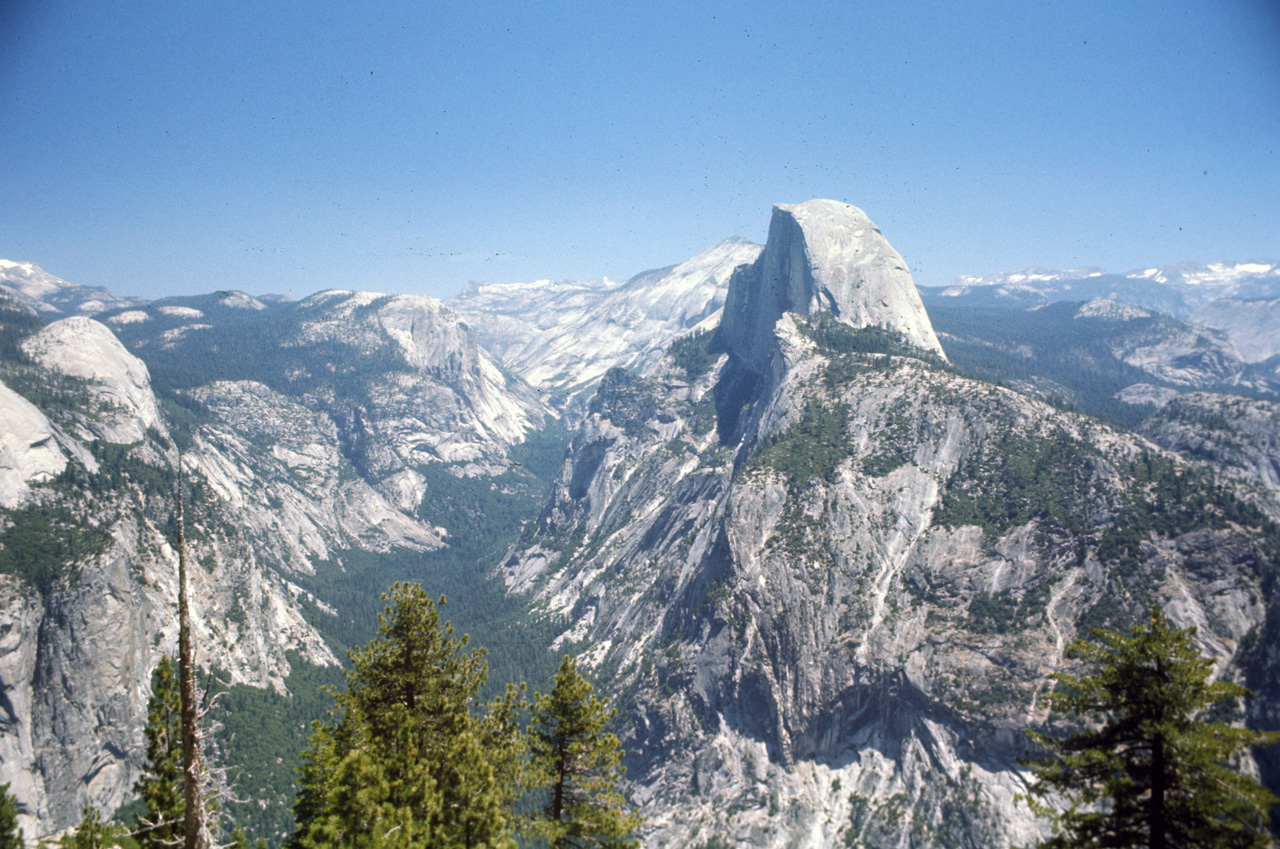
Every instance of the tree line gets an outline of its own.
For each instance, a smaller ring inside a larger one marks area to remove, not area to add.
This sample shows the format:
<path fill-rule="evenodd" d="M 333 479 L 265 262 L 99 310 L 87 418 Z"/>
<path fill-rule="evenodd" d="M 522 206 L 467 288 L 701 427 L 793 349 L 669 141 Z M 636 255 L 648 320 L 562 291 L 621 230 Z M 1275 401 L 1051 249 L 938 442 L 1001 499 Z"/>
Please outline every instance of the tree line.
<path fill-rule="evenodd" d="M 346 686 L 326 720 L 316 723 L 306 757 L 288 849 L 451 847 L 510 849 L 519 843 L 565 849 L 634 847 L 641 822 L 618 790 L 624 772 L 618 738 L 605 729 L 615 712 L 596 696 L 570 656 L 564 657 L 551 692 L 526 701 L 522 685 L 484 704 L 477 698 L 486 676 L 485 652 L 440 619 L 439 605 L 418 584 L 398 583 L 389 590 L 376 639 L 351 653 Z M 1099 629 L 1069 645 L 1068 654 L 1088 664 L 1090 675 L 1058 674 L 1048 701 L 1073 731 L 1028 731 L 1037 753 L 1024 762 L 1031 780 L 1025 800 L 1053 829 L 1040 849 L 1101 849 L 1124 846 L 1151 849 L 1264 849 L 1275 845 L 1268 824 L 1276 798 L 1242 767 L 1248 750 L 1280 741 L 1280 736 L 1211 720 L 1214 707 L 1239 703 L 1250 691 L 1229 682 L 1212 682 L 1213 663 L 1194 648 L 1195 628 L 1177 629 L 1157 607 L 1128 633 Z M 165 657 L 155 671 L 147 721 L 147 769 L 135 786 L 145 810 L 133 831 L 103 822 L 91 807 L 78 829 L 60 842 L 71 849 L 95 849 L 113 845 L 141 849 L 171 849 L 186 840 L 180 682 L 175 664 Z M 0 795 L 0 849 L 17 849 L 16 806 L 6 787 Z M 229 845 L 249 849 L 243 832 L 234 832 Z"/>
<path fill-rule="evenodd" d="M 526 700 L 523 686 L 510 685 L 504 695 L 482 704 L 478 697 L 487 675 L 486 653 L 441 620 L 439 606 L 416 582 L 392 585 L 375 639 L 351 653 L 345 691 L 334 693 L 335 707 L 313 729 L 294 810 L 296 827 L 286 846 L 291 849 L 440 847 L 446 849 L 516 849 L 517 837 L 556 849 L 625 849 L 636 845 L 634 835 L 641 823 L 618 789 L 625 771 L 618 737 L 605 729 L 616 712 L 597 696 L 571 656 L 564 656 L 551 691 Z M 140 795 L 134 827 L 103 822 L 95 808 L 86 807 L 81 824 L 58 844 L 69 849 L 169 849 L 189 845 L 190 821 L 207 836 L 216 804 L 210 795 L 197 802 L 198 815 L 192 818 L 191 786 L 183 750 L 184 702 L 178 665 L 165 656 L 154 671 L 146 728 L 146 765 L 133 790 Z M 0 849 L 22 846 L 16 827 L 16 806 L 7 794 L 0 801 Z M 227 847 L 250 849 L 244 832 L 231 832 Z M 6 821 L 7 802 L 14 814 Z"/>

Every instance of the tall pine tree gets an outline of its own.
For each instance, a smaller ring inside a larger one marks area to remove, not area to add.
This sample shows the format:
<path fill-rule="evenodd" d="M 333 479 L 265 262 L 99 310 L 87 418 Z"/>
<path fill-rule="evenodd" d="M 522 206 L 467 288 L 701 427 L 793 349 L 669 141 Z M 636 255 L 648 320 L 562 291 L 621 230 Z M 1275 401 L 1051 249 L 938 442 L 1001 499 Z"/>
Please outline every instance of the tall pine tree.
<path fill-rule="evenodd" d="M 528 769 L 528 786 L 543 790 L 548 796 L 542 817 L 533 823 L 533 831 L 543 836 L 554 849 L 635 846 L 632 834 L 641 824 L 640 817 L 629 810 L 618 788 L 626 769 L 620 764 L 622 754 L 617 737 L 604 729 L 615 712 L 593 694 L 593 686 L 581 676 L 572 657 L 564 657 L 551 694 L 536 696 L 529 733 L 530 762 Z"/>
<path fill-rule="evenodd" d="M 152 694 L 148 702 L 146 728 L 146 764 L 134 787 L 147 809 L 141 817 L 136 837 L 144 849 L 170 849 L 182 841 L 184 813 L 184 794 L 182 768 L 182 733 L 180 688 L 177 668 L 168 656 L 163 655 L 152 675 Z"/>
<path fill-rule="evenodd" d="M 456 637 L 449 623 L 440 624 L 437 606 L 419 585 L 400 583 L 382 598 L 390 603 L 380 618 L 379 635 L 365 647 L 352 652 L 346 692 L 335 694 L 337 706 L 329 721 L 318 724 L 311 740 L 295 812 L 298 827 L 290 843 L 296 849 L 321 849 L 325 847 L 465 847 L 469 849 L 514 847 L 509 810 L 519 755 L 514 693 L 481 711 L 477 696 L 488 672 L 483 649 L 466 651 L 467 637 Z"/>
<path fill-rule="evenodd" d="M 1099 643 L 1075 640 L 1067 651 L 1095 665 L 1095 674 L 1079 677 L 1059 674 L 1057 691 L 1049 697 L 1053 708 L 1084 721 L 1084 729 L 1063 738 L 1030 731 L 1031 738 L 1049 751 L 1049 758 L 1027 762 L 1035 774 L 1029 798 L 1034 811 L 1053 819 L 1058 833 L 1041 845 L 1045 849 L 1101 849 L 1105 847 L 1260 849 L 1271 845 L 1266 813 L 1277 799 L 1250 776 L 1232 767 L 1250 747 L 1273 743 L 1278 736 L 1204 720 L 1203 712 L 1213 704 L 1250 695 L 1245 688 L 1226 682 L 1210 683 L 1212 663 L 1193 648 L 1195 628 L 1175 629 L 1158 607 L 1147 622 L 1134 627 L 1129 635 L 1095 629 Z"/>

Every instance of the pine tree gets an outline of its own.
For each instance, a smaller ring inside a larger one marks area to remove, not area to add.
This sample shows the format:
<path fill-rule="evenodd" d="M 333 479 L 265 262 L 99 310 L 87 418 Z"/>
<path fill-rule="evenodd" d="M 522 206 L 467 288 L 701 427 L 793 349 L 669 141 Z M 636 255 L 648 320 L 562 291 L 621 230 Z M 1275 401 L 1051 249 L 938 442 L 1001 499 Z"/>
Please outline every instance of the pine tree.
<path fill-rule="evenodd" d="M 1029 797 L 1033 810 L 1054 820 L 1058 834 L 1041 844 L 1044 849 L 1123 847 L 1221 847 L 1225 849 L 1261 849 L 1272 844 L 1267 831 L 1267 811 L 1277 800 L 1252 777 L 1231 767 L 1248 748 L 1275 742 L 1280 736 L 1203 720 L 1201 713 L 1213 704 L 1250 695 L 1245 688 L 1226 682 L 1210 683 L 1213 664 L 1193 647 L 1195 628 L 1175 629 L 1158 607 L 1147 624 L 1139 624 L 1127 635 L 1098 629 L 1093 632 L 1101 643 L 1076 640 L 1067 651 L 1094 664 L 1096 673 L 1082 677 L 1058 674 L 1058 688 L 1049 698 L 1054 708 L 1084 721 L 1085 729 L 1063 738 L 1029 731 L 1032 740 L 1048 749 L 1050 758 L 1027 762 L 1035 774 Z M 1066 803 L 1060 811 L 1052 803 Z"/>
<path fill-rule="evenodd" d="M 306 759 L 295 814 L 298 825 L 290 844 L 297 849 L 329 847 L 510 847 L 510 779 L 520 758 L 513 692 L 480 714 L 477 695 L 488 673 L 483 649 L 466 651 L 467 637 L 456 637 L 450 624 L 441 625 L 436 604 L 417 584 L 399 583 L 383 599 L 391 603 L 380 617 L 379 635 L 365 647 L 352 652 L 346 692 L 334 694 L 338 706 L 328 722 L 317 724 Z"/>
<path fill-rule="evenodd" d="M 66 849 L 106 849 L 120 845 L 120 839 L 124 833 L 123 827 L 114 823 L 104 823 L 96 809 L 91 806 L 87 806 L 82 809 L 82 820 L 73 833 L 62 838 L 58 845 Z"/>
<path fill-rule="evenodd" d="M 593 695 L 593 686 L 578 673 L 574 658 L 564 657 L 551 695 L 536 695 L 529 735 L 530 759 L 527 784 L 548 793 L 543 816 L 533 823 L 532 830 L 544 837 L 554 849 L 573 847 L 620 847 L 637 845 L 630 836 L 641 824 L 641 817 L 629 811 L 618 787 L 626 769 L 620 765 L 622 754 L 617 737 L 604 731 L 607 723 L 617 712 Z"/>
<path fill-rule="evenodd" d="M 24 838 L 23 833 L 17 822 L 18 808 L 18 803 L 15 797 L 9 792 L 10 783 L 0 784 L 0 849 L 24 849 Z"/>
<path fill-rule="evenodd" d="M 182 842 L 184 811 L 182 768 L 182 737 L 180 688 L 177 668 L 168 656 L 163 656 L 152 674 L 152 694 L 148 702 L 145 732 L 147 746 L 145 767 L 134 788 L 146 806 L 146 813 L 141 816 L 137 838 L 143 849 L 170 848 Z"/>

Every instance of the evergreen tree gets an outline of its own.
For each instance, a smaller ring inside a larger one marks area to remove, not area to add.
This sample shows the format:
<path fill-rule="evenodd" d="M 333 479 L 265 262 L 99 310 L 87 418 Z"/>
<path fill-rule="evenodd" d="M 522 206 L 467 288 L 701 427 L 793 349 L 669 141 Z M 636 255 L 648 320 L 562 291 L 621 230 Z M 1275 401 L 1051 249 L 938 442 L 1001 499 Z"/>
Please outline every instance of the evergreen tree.
<path fill-rule="evenodd" d="M 144 849 L 170 848 L 182 842 L 185 803 L 182 772 L 182 733 L 180 687 L 177 667 L 168 656 L 163 656 L 152 675 L 152 694 L 149 700 L 145 733 L 147 746 L 145 768 L 133 787 L 146 807 L 146 813 L 141 816 L 136 838 Z"/>
<path fill-rule="evenodd" d="M 575 660 L 567 655 L 562 662 L 551 695 L 536 695 L 529 735 L 530 759 L 527 782 L 530 787 L 541 789 L 548 794 L 543 816 L 533 824 L 532 831 L 543 836 L 554 849 L 633 846 L 637 843 L 629 836 L 641 825 L 641 817 L 629 811 L 618 787 L 626 769 L 620 765 L 622 753 L 616 735 L 604 732 L 607 722 L 617 713 L 593 695 L 593 686 L 578 673 Z"/>
<path fill-rule="evenodd" d="M 1279 736 L 1205 721 L 1199 716 L 1209 705 L 1250 695 L 1245 688 L 1227 682 L 1209 683 L 1213 664 L 1193 648 L 1194 628 L 1176 630 L 1158 607 L 1147 624 L 1138 624 L 1129 635 L 1094 629 L 1100 643 L 1076 640 L 1067 651 L 1094 664 L 1096 673 L 1082 677 L 1058 674 L 1058 688 L 1049 698 L 1054 708 L 1084 720 L 1085 729 L 1063 738 L 1029 731 L 1031 738 L 1049 750 L 1050 758 L 1027 762 L 1035 774 L 1029 797 L 1033 810 L 1054 820 L 1058 833 L 1042 844 L 1043 849 L 1064 849 L 1113 847 L 1259 849 L 1272 845 L 1267 829 L 1267 811 L 1277 800 L 1253 778 L 1231 767 L 1247 749 L 1276 741 Z M 1061 802 L 1067 806 L 1060 811 L 1051 805 Z"/>
<path fill-rule="evenodd" d="M 243 826 L 237 826 L 233 831 L 230 844 L 222 847 L 221 849 L 268 849 L 268 845 L 265 839 L 260 836 L 252 845 Z"/>
<path fill-rule="evenodd" d="M 124 833 L 123 827 L 114 823 L 104 823 L 96 809 L 91 806 L 87 806 L 82 809 L 82 820 L 73 833 L 62 838 L 58 844 L 65 849 L 104 849 L 120 845 L 120 839 Z"/>
<path fill-rule="evenodd" d="M 380 617 L 379 635 L 365 647 L 352 652 L 346 692 L 335 694 L 337 706 L 328 722 L 318 723 L 305 759 L 303 779 L 295 809 L 297 828 L 290 845 L 298 849 L 329 847 L 513 847 L 510 824 L 511 780 L 520 757 L 515 697 L 511 691 L 482 714 L 477 711 L 477 695 L 488 673 L 483 649 L 466 651 L 467 637 L 457 638 L 448 622 L 441 626 L 437 607 L 419 585 L 400 583 L 382 598 L 391 603 Z"/>
<path fill-rule="evenodd" d="M 6 783 L 0 786 L 0 849 L 24 849 L 24 835 L 17 822 L 18 804 L 16 798 L 9 792 L 10 784 Z"/>

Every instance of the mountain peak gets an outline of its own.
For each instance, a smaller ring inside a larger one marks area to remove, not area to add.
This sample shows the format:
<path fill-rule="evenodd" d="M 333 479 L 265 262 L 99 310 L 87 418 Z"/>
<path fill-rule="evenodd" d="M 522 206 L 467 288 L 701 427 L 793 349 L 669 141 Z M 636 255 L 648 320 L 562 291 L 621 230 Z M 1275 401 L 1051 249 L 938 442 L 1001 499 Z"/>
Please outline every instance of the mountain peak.
<path fill-rule="evenodd" d="M 731 278 L 720 338 L 755 371 L 763 370 L 774 324 L 785 311 L 807 315 L 826 311 L 855 328 L 875 325 L 900 332 L 918 347 L 944 355 L 904 261 L 862 209 L 839 201 L 816 199 L 797 205 L 775 204 L 765 251 L 753 265 L 740 267 Z"/>

